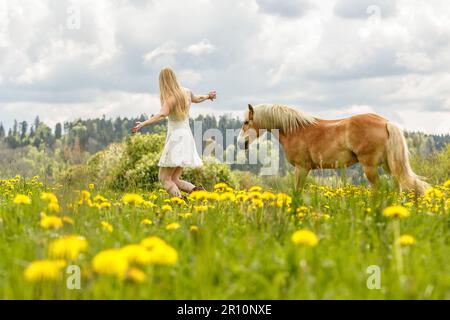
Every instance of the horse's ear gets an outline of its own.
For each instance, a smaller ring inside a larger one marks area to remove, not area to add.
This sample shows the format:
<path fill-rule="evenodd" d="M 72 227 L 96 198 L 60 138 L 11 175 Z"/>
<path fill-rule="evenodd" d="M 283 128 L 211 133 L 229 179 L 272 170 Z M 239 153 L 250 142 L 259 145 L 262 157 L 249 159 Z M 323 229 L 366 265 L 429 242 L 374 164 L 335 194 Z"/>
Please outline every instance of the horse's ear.
<path fill-rule="evenodd" d="M 254 110 L 253 106 L 250 104 L 248 104 L 249 112 L 249 120 L 253 120 Z"/>

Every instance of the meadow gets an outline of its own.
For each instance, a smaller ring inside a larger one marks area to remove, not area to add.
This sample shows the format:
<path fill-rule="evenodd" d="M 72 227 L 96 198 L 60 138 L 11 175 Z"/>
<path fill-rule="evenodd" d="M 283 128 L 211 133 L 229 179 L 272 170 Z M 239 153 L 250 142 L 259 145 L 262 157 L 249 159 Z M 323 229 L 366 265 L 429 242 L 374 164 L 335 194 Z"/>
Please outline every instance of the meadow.
<path fill-rule="evenodd" d="M 412 193 L 397 193 L 386 183 L 375 189 L 347 184 L 332 187 L 309 182 L 302 195 L 287 188 L 283 194 L 280 190 L 255 186 L 245 189 L 234 189 L 224 183 L 218 183 L 208 192 L 193 192 L 186 202 L 169 196 L 162 190 L 117 192 L 89 184 L 79 191 L 63 185 L 43 183 L 38 177 L 28 179 L 17 177 L 0 181 L 0 298 L 5 299 L 450 299 L 450 181 L 434 185 L 424 196 L 418 198 Z"/>

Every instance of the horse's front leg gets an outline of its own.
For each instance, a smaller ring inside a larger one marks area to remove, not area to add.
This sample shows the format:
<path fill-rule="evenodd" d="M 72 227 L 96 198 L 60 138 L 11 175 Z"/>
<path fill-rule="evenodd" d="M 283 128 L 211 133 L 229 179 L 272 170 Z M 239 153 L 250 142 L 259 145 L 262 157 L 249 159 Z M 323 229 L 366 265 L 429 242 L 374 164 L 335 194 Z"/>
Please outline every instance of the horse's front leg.
<path fill-rule="evenodd" d="M 306 179 L 309 173 L 310 169 L 309 168 L 305 168 L 297 165 L 295 167 L 295 175 L 296 185 L 296 189 L 300 191 L 302 190 L 306 182 Z"/>

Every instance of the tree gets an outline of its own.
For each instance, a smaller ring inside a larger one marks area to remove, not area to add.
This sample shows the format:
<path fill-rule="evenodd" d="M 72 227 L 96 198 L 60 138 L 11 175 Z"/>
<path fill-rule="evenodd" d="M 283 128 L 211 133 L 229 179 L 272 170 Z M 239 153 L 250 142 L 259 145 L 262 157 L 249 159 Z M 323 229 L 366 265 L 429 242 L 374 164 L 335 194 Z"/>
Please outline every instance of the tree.
<path fill-rule="evenodd" d="M 61 139 L 62 135 L 62 127 L 61 123 L 57 123 L 55 127 L 55 133 L 54 135 L 56 140 L 57 140 Z"/>
<path fill-rule="evenodd" d="M 0 140 L 3 140 L 5 137 L 5 130 L 2 123 L 0 121 Z"/>
<path fill-rule="evenodd" d="M 26 121 L 22 121 L 21 123 L 20 121 L 20 139 L 22 142 L 25 138 L 28 130 L 28 123 Z"/>

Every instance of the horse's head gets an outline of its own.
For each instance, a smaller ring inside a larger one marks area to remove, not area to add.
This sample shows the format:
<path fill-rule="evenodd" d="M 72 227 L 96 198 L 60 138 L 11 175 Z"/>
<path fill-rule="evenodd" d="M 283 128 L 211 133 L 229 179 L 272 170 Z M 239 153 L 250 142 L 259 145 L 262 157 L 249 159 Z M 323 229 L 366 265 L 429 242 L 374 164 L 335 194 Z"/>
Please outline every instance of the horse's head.
<path fill-rule="evenodd" d="M 242 127 L 237 141 L 240 148 L 245 148 L 243 149 L 248 150 L 249 146 L 253 141 L 259 137 L 259 131 L 254 122 L 254 110 L 253 106 L 249 103 L 248 108 L 248 109 L 245 114 L 243 126 Z"/>

